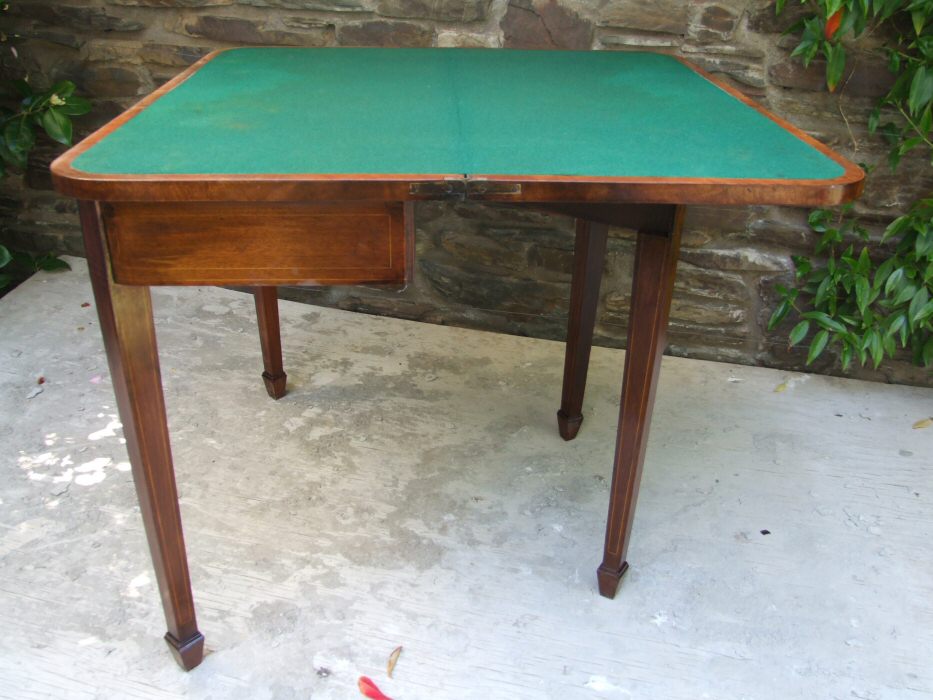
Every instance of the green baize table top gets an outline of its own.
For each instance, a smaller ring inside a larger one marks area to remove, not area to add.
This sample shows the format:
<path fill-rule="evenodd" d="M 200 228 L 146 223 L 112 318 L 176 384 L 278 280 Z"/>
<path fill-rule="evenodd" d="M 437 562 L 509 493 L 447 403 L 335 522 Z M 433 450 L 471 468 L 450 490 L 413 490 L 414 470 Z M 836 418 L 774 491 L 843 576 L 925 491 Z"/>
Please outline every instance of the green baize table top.
<path fill-rule="evenodd" d="M 767 179 L 834 179 L 845 173 L 842 166 L 671 56 L 643 53 L 455 49 L 245 48 L 220 52 L 187 79 L 75 159 L 74 168 L 88 173 L 141 175 L 178 174 L 430 174 L 693 178 Z"/>

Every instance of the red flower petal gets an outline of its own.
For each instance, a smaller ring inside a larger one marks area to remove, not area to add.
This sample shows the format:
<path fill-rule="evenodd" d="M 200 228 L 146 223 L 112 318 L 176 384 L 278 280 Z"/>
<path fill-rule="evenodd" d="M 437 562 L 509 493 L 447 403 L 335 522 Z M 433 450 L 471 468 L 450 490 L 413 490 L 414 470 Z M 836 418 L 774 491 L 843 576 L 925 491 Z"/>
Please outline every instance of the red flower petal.
<path fill-rule="evenodd" d="M 824 35 L 827 40 L 832 39 L 838 30 L 844 17 L 844 11 L 840 9 L 828 17 L 824 30 Z"/>
<path fill-rule="evenodd" d="M 384 694 L 380 690 L 371 679 L 365 676 L 361 676 L 358 681 L 358 686 L 360 691 L 363 696 L 372 700 L 392 700 Z"/>

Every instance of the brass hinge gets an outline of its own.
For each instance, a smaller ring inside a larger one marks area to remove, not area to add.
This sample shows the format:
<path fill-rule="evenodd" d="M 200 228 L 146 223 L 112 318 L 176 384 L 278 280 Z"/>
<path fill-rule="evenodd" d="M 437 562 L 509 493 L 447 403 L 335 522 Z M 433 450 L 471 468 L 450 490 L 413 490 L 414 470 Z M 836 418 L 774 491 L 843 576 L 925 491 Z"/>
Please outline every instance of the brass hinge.
<path fill-rule="evenodd" d="M 418 182 L 410 183 L 409 193 L 413 199 L 434 200 L 463 200 L 466 196 L 466 184 L 464 180 L 460 179 L 447 179 L 449 180 L 436 181 Z"/>
<path fill-rule="evenodd" d="M 466 195 L 467 199 L 487 200 L 509 200 L 518 197 L 522 194 L 522 185 L 518 183 L 484 180 L 467 180 L 466 185 Z"/>
<path fill-rule="evenodd" d="M 483 200 L 508 201 L 522 195 L 522 186 L 518 183 L 484 180 L 474 180 L 465 176 L 464 179 L 448 179 L 440 181 L 414 182 L 409 185 L 409 194 L 413 199 L 428 200 Z"/>

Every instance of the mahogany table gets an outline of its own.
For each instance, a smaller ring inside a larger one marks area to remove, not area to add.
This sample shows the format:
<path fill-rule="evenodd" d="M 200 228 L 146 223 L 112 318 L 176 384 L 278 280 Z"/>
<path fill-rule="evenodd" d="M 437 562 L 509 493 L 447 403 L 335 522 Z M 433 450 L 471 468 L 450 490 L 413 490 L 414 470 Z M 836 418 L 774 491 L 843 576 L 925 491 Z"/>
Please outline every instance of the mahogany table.
<path fill-rule="evenodd" d="M 275 286 L 407 282 L 413 269 L 415 200 L 464 200 L 502 203 L 576 216 L 576 243 L 562 399 L 558 417 L 560 433 L 568 441 L 578 432 L 609 225 L 637 230 L 627 350 L 603 560 L 597 571 L 600 594 L 612 598 L 628 565 L 625 560 L 643 461 L 675 274 L 681 226 L 686 204 L 830 206 L 854 199 L 863 187 L 860 169 L 727 86 L 678 58 L 643 53 L 417 49 L 353 49 L 251 48 L 212 53 L 59 158 L 51 167 L 58 190 L 79 199 L 87 258 L 130 460 L 168 627 L 165 639 L 185 670 L 201 662 L 204 639 L 197 627 L 179 511 L 148 286 L 157 285 L 247 285 L 255 288 L 266 389 L 274 399 L 285 392 Z"/>

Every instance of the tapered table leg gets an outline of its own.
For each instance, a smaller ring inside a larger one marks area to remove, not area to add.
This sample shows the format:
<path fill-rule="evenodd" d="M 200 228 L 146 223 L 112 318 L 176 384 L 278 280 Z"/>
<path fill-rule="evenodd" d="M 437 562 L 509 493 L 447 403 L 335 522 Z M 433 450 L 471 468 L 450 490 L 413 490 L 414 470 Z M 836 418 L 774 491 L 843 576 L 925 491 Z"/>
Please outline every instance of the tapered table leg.
<path fill-rule="evenodd" d="M 576 223 L 575 250 L 565 356 L 565 362 L 561 405 L 557 415 L 560 435 L 566 440 L 571 440 L 576 436 L 583 421 L 582 408 L 599 298 L 599 293 L 607 243 L 608 225 L 577 218 Z"/>
<path fill-rule="evenodd" d="M 669 231 L 639 231 L 635 256 L 629 324 L 620 412 L 603 561 L 597 572 L 600 594 L 609 598 L 614 597 L 621 578 L 628 567 L 626 556 L 647 442 L 657 379 L 665 344 L 666 329 L 673 290 L 683 216 L 683 207 L 678 207 L 674 213 L 672 226 Z"/>
<path fill-rule="evenodd" d="M 187 671 L 202 661 L 204 638 L 197 628 L 167 427 L 149 287 L 119 285 L 113 280 L 97 204 L 93 202 L 80 202 L 80 212 L 87 258 L 105 346 L 142 515 L 168 628 L 165 639 L 178 663 Z"/>
<path fill-rule="evenodd" d="M 286 394 L 286 374 L 283 367 L 277 294 L 277 288 L 273 286 L 254 287 L 254 293 L 264 370 L 262 376 L 268 395 L 274 399 L 280 398 Z"/>

